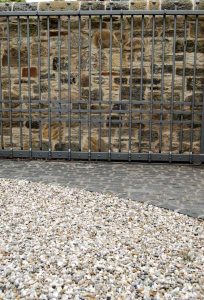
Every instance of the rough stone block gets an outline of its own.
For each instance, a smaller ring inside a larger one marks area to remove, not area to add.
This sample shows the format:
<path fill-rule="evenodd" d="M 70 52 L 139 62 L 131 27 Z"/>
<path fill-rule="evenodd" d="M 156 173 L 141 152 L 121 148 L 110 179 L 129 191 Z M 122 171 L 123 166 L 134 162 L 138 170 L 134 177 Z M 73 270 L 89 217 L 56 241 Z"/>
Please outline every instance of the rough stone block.
<path fill-rule="evenodd" d="M 160 0 L 154 0 L 156 1 L 149 0 L 149 9 L 152 10 L 159 10 L 160 8 Z"/>
<path fill-rule="evenodd" d="M 177 9 L 184 10 L 191 10 L 193 8 L 193 4 L 191 0 L 179 0 L 177 5 Z M 175 9 L 175 5 L 174 0 L 161 0 L 161 8 L 164 9 L 173 10 Z"/>
<path fill-rule="evenodd" d="M 25 127 L 30 128 L 31 127 L 33 129 L 39 129 L 40 125 L 39 127 L 39 122 L 37 121 L 30 121 L 32 122 L 26 121 L 25 123 Z"/>
<path fill-rule="evenodd" d="M 130 88 L 125 86 L 123 86 L 121 90 L 121 95 L 122 99 L 129 99 L 130 95 Z M 132 90 L 132 99 L 137 100 L 141 99 L 140 98 L 140 87 L 133 87 Z"/>
<path fill-rule="evenodd" d="M 130 10 L 143 10 L 147 9 L 147 0 L 139 0 L 135 1 L 130 1 Z"/>
<path fill-rule="evenodd" d="M 36 67 L 30 67 L 30 73 L 30 77 L 37 77 L 38 73 L 38 71 Z M 29 69 L 29 68 L 25 67 L 22 69 L 22 77 L 28 77 Z"/>
<path fill-rule="evenodd" d="M 203 90 L 204 82 L 204 78 L 196 78 L 195 81 L 195 87 L 197 91 Z M 187 81 L 187 89 L 188 91 L 192 91 L 193 89 L 194 82 L 193 78 L 188 78 Z"/>
<path fill-rule="evenodd" d="M 193 76 L 194 74 L 194 68 L 188 68 L 188 66 L 185 70 L 184 74 L 186 75 L 184 76 Z M 197 68 L 195 72 L 196 72 L 196 76 L 204 76 L 204 69 L 198 68 Z M 183 70 L 184 72 L 183 68 L 177 68 L 176 70 L 176 74 L 180 76 L 183 76 Z"/>
<path fill-rule="evenodd" d="M 104 3 L 99 1 L 100 2 L 82 2 L 81 0 L 81 4 L 80 9 L 83 10 L 90 10 L 88 9 L 95 10 L 103 10 L 105 9 L 105 5 Z"/>
<path fill-rule="evenodd" d="M 108 115 L 106 125 L 107 127 L 111 126 L 111 128 L 116 128 L 120 126 L 120 122 L 121 118 L 117 115 L 113 115 L 113 114 L 109 117 Z"/>
<path fill-rule="evenodd" d="M 79 10 L 79 8 L 80 2 L 78 1 L 69 2 L 63 1 L 55 1 L 51 2 L 39 2 L 39 10 L 42 11 L 46 11 L 48 10 L 53 11 L 57 10 L 61 11 L 68 10 Z"/>
<path fill-rule="evenodd" d="M 0 3 L 0 11 L 11 11 L 12 7 L 12 3 Z"/>
<path fill-rule="evenodd" d="M 20 3 L 14 2 L 13 9 L 13 11 L 36 11 L 37 9 L 38 2 L 37 4 L 37 2 L 35 3 L 36 2 L 30 3 L 23 3 L 25 2 Z"/>
<path fill-rule="evenodd" d="M 93 102 L 95 99 L 95 101 L 99 100 L 100 96 L 100 92 L 99 89 L 93 89 L 90 93 L 90 98 Z M 82 101 L 83 100 L 88 100 L 89 98 L 89 89 L 82 89 L 81 94 Z M 103 100 L 103 91 L 101 96 L 102 98 Z"/>
<path fill-rule="evenodd" d="M 204 0 L 200 0 L 197 8 L 200 10 L 204 10 Z"/>
<path fill-rule="evenodd" d="M 120 81 L 122 84 L 127 84 L 128 80 L 129 79 L 125 78 L 120 79 L 119 77 L 115 77 L 117 78 L 114 78 L 114 83 L 118 85 L 120 85 Z"/>
<path fill-rule="evenodd" d="M 68 57 L 61 57 L 60 60 L 60 68 L 61 72 L 63 70 L 68 70 Z M 59 67 L 59 59 L 58 57 L 54 57 L 53 59 L 53 63 L 52 64 L 53 70 L 54 70 L 58 71 Z"/>
<path fill-rule="evenodd" d="M 17 67 L 18 65 L 18 49 L 16 48 L 10 48 L 10 56 L 9 54 L 10 60 L 10 66 L 13 67 Z M 21 66 L 23 66 L 27 65 L 28 56 L 27 49 L 26 47 L 21 47 L 20 54 L 20 58 Z M 2 66 L 8 66 L 8 50 L 5 50 L 2 57 Z"/>
<path fill-rule="evenodd" d="M 186 51 L 190 53 L 195 51 L 195 44 L 194 40 L 187 40 Z M 176 40 L 176 53 L 181 52 L 185 51 L 184 50 L 184 42 L 182 40 L 178 40 L 177 42 Z M 204 53 L 204 40 L 199 40 L 197 44 L 197 52 L 200 53 Z"/>
<path fill-rule="evenodd" d="M 107 1 L 106 2 L 106 10 L 110 10 L 112 7 L 112 10 L 128 10 L 129 8 L 129 1 L 112 1 L 112 3 L 111 3 Z"/>
<path fill-rule="evenodd" d="M 46 93 L 48 90 L 48 85 L 46 84 L 41 84 L 40 88 L 40 92 L 42 93 Z M 38 85 L 34 85 L 33 88 L 33 92 L 36 94 L 40 93 L 39 92 L 39 86 Z"/>

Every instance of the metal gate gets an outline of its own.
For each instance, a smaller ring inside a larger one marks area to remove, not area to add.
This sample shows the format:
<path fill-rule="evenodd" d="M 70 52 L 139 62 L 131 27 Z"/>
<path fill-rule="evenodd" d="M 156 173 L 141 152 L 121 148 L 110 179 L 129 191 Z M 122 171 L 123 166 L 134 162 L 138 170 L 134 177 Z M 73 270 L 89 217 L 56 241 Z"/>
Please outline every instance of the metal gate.
<path fill-rule="evenodd" d="M 0 12 L 0 157 L 15 158 L 29 158 L 101 160 L 116 161 L 200 162 L 204 162 L 204 111 L 203 98 L 204 76 L 204 46 L 203 33 L 204 11 L 163 10 L 159 11 L 110 10 L 102 11 L 83 10 L 79 11 L 58 11 Z"/>

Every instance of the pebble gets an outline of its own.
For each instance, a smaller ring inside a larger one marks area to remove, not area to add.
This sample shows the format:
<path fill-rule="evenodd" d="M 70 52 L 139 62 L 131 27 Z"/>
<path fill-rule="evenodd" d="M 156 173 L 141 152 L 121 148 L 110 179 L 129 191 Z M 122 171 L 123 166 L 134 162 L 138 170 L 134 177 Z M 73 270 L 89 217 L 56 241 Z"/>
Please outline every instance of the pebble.
<path fill-rule="evenodd" d="M 76 189 L 65 188 L 59 185 L 48 185 L 21 180 L 0 179 L 0 188 L 0 299 L 33 299 L 46 300 L 51 299 L 118 300 L 175 300 L 204 300 L 204 221 L 196 219 L 157 207 L 129 200 L 119 199 L 115 194 L 102 194 Z"/>

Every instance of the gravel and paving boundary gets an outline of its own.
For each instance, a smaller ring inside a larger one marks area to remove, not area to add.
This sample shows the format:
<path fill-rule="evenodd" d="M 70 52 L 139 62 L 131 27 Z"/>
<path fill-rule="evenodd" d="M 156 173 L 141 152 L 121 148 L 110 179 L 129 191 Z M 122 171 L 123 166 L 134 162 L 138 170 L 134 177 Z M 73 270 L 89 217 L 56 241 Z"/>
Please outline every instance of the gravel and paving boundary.
<path fill-rule="evenodd" d="M 154 300 L 165 299 L 172 300 L 204 300 L 204 221 L 196 219 L 174 212 L 143 203 L 119 198 L 113 194 L 103 194 L 65 187 L 58 185 L 48 185 L 24 180 L 2 179 L 0 184 L 0 299 L 27 299 L 51 300 L 60 299 L 93 300 L 97 299 L 112 300 Z"/>
<path fill-rule="evenodd" d="M 33 181 L 45 183 L 60 184 L 67 187 L 75 187 L 91 191 L 95 191 L 105 193 L 110 192 L 115 193 L 120 197 L 140 201 L 179 212 L 194 217 L 204 219 L 204 165 L 199 166 L 189 165 L 144 164 L 99 162 L 98 163 L 55 161 L 44 161 L 0 160 L 0 178 L 26 179 L 33 182 Z"/>

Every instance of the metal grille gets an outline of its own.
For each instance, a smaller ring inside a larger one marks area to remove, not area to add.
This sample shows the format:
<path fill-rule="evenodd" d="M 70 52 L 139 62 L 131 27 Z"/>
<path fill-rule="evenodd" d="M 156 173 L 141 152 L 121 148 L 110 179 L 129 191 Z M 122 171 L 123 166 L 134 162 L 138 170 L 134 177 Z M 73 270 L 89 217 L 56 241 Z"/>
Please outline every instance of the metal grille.
<path fill-rule="evenodd" d="M 125 11 L 121 10 L 97 11 L 88 11 L 38 12 L 0 12 L 0 23 L 4 25 L 0 39 L 0 157 L 46 158 L 50 159 L 61 158 L 65 159 L 142 161 L 187 162 L 204 162 L 204 111 L 203 98 L 204 76 L 203 67 L 204 57 L 202 31 L 204 11 Z M 190 40 L 188 34 L 192 34 Z"/>

